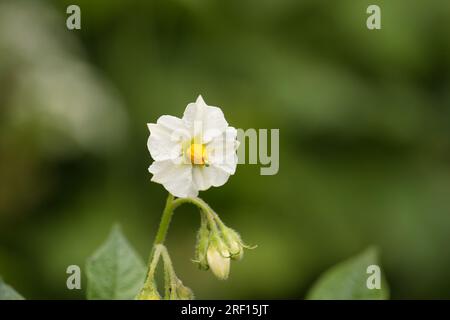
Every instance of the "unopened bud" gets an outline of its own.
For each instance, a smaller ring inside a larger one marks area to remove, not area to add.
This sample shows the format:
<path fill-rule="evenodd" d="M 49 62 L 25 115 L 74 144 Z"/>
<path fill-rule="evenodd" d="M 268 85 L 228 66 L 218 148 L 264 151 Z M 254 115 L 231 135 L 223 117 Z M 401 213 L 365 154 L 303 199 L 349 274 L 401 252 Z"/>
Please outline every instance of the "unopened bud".
<path fill-rule="evenodd" d="M 161 297 L 156 288 L 156 286 L 154 282 L 152 281 L 149 285 L 145 285 L 147 286 L 136 296 L 136 300 L 161 300 Z"/>
<path fill-rule="evenodd" d="M 243 258 L 244 252 L 244 248 L 240 236 L 237 232 L 230 228 L 226 228 L 223 233 L 223 236 L 228 247 L 231 257 L 231 259 L 236 260 L 240 260 Z"/>
<path fill-rule="evenodd" d="M 195 252 L 195 258 L 194 262 L 198 263 L 199 268 L 203 270 L 208 270 L 207 252 L 209 244 L 210 232 L 206 226 L 207 225 L 202 225 L 199 230 L 197 236 L 197 242 Z"/>
<path fill-rule="evenodd" d="M 207 253 L 207 260 L 210 268 L 213 273 L 218 279 L 222 280 L 226 280 L 228 277 L 230 269 L 230 253 L 221 239 L 215 236 L 211 241 L 208 248 Z"/>
<path fill-rule="evenodd" d="M 182 281 L 178 279 L 175 288 L 176 299 L 179 300 L 192 300 L 194 299 L 194 295 L 191 289 L 183 285 Z"/>

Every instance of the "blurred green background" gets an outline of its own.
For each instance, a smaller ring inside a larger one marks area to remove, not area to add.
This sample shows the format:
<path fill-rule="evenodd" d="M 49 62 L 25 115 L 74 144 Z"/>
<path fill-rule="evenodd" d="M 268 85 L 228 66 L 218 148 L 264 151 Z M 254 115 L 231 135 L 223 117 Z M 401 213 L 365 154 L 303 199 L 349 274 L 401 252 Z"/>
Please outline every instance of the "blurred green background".
<path fill-rule="evenodd" d="M 260 165 L 241 165 L 225 186 L 201 193 L 228 225 L 238 230 L 246 242 L 259 245 L 256 250 L 248 251 L 243 261 L 232 263 L 230 280 L 222 283 L 190 262 L 199 218 L 195 209 L 185 205 L 176 212 L 167 243 L 179 277 L 201 298 L 303 298 L 309 286 L 327 268 L 373 244 L 378 246 L 393 298 L 450 298 L 450 2 L 445 0 L 338 1 L 296 0 L 205 1 L 199 0 L 119 0 L 49 1 L 1 0 L 0 5 L 0 275 L 27 298 L 84 298 L 85 277 L 82 291 L 66 289 L 66 267 L 74 263 L 84 267 L 85 259 L 103 242 L 114 222 L 120 222 L 131 242 L 145 259 L 148 255 L 166 196 L 163 186 L 150 182 L 147 122 L 154 122 L 162 114 L 181 116 L 186 105 L 201 93 L 208 104 L 222 107 L 229 123 L 238 128 L 280 128 L 280 172 L 273 176 L 260 176 Z M 366 28 L 366 9 L 370 3 L 381 5 L 382 30 L 371 31 Z M 81 31 L 66 30 L 66 6 L 77 3 L 81 8 Z"/>

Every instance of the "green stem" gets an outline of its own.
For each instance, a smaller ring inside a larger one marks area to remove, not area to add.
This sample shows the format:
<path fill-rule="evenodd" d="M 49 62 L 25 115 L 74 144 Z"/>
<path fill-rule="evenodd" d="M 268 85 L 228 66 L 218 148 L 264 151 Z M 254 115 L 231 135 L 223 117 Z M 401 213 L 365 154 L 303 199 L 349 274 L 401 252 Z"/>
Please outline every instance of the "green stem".
<path fill-rule="evenodd" d="M 167 299 L 171 299 L 175 293 L 177 283 L 176 283 L 178 280 L 173 267 L 172 262 L 167 250 L 164 246 L 164 250 L 161 252 L 164 265 L 166 279 L 165 298 Z"/>
<path fill-rule="evenodd" d="M 158 244 L 163 244 L 165 240 L 171 220 L 173 213 L 173 205 L 174 197 L 170 192 L 167 198 L 166 204 L 161 217 L 160 223 L 154 242 L 148 261 L 148 270 L 144 284 L 143 290 L 150 285 L 153 279 L 154 269 L 151 265 L 156 265 L 159 259 L 159 254 L 156 254 L 156 248 Z"/>
<path fill-rule="evenodd" d="M 174 196 L 169 193 L 168 197 L 166 201 L 166 205 L 163 212 L 158 230 L 157 234 L 154 241 L 154 245 L 161 244 L 163 244 L 165 240 L 166 236 L 171 220 L 173 213 L 174 207 L 173 209 Z"/>
<path fill-rule="evenodd" d="M 174 199 L 174 196 L 169 193 L 166 203 L 165 207 L 162 214 L 160 223 L 148 261 L 148 270 L 144 284 L 143 290 L 151 284 L 153 279 L 153 275 L 155 270 L 156 269 L 151 267 L 156 265 L 159 259 L 159 254 L 155 255 L 155 249 L 159 244 L 163 244 L 166 238 L 167 234 L 174 211 L 176 208 L 185 203 L 190 203 L 196 205 L 206 217 L 209 223 L 211 228 L 217 231 L 217 226 L 214 220 L 214 213 L 206 203 L 202 199 L 198 198 L 180 198 Z"/>
<path fill-rule="evenodd" d="M 177 207 L 185 203 L 188 203 L 193 204 L 199 208 L 204 214 L 209 222 L 210 226 L 213 230 L 217 231 L 217 226 L 214 220 L 215 220 L 214 217 L 215 213 L 213 211 L 206 202 L 201 199 L 197 197 L 198 198 L 180 198 L 176 199 L 173 203 L 175 207 Z"/>
<path fill-rule="evenodd" d="M 158 245 L 154 247 L 154 255 L 149 265 L 149 274 L 153 274 L 155 272 L 158 261 L 162 251 L 165 248 L 162 246 L 158 246 Z"/>
<path fill-rule="evenodd" d="M 170 193 L 166 201 L 166 205 L 163 212 L 159 228 L 157 234 L 155 238 L 154 245 L 163 244 L 165 240 L 173 213 L 176 208 L 185 203 L 189 203 L 193 204 L 199 208 L 205 215 L 210 223 L 213 224 L 215 214 L 206 202 L 199 198 L 178 198 L 174 200 L 173 194 L 172 196 Z"/>

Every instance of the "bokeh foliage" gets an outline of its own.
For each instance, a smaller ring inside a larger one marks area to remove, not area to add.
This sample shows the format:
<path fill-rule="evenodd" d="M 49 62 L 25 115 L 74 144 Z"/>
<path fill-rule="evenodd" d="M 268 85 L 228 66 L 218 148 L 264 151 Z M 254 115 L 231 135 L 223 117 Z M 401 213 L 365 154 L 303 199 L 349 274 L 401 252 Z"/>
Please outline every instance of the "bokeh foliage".
<path fill-rule="evenodd" d="M 450 1 L 443 0 L 356 1 L 279 0 L 219 1 L 184 0 L 6 1 L 0 1 L 0 275 L 27 298 L 82 298 L 84 293 L 65 289 L 66 267 L 72 264 L 83 266 L 86 258 L 96 249 L 116 221 L 120 222 L 131 243 L 144 258 L 148 254 L 166 196 L 162 186 L 151 183 L 147 168 L 152 161 L 146 148 L 147 122 L 154 122 L 161 114 L 181 115 L 187 103 L 201 93 L 208 104 L 221 106 L 230 124 L 239 128 L 280 128 L 280 172 L 274 176 L 260 176 L 258 165 L 241 165 L 225 186 L 201 194 L 229 226 L 239 230 L 246 242 L 259 245 L 240 262 L 233 264 L 229 281 L 219 282 L 209 273 L 201 272 L 190 262 L 199 221 L 195 208 L 184 207 L 176 213 L 167 244 L 179 276 L 201 298 L 303 298 L 308 288 L 325 269 L 373 244 L 379 247 L 392 298 L 450 298 L 450 256 L 448 252 L 450 212 Z M 70 4 L 79 4 L 82 11 L 82 30 L 72 31 L 65 29 L 65 8 Z M 370 31 L 365 27 L 367 5 L 379 4 L 382 11 L 382 30 Z"/>

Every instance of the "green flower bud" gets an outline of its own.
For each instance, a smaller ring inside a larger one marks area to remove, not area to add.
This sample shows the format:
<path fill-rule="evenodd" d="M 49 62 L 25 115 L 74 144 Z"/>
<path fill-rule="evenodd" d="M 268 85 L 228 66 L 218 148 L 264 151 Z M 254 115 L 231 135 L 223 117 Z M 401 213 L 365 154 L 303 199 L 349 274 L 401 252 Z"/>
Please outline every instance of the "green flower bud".
<path fill-rule="evenodd" d="M 157 290 L 155 283 L 152 281 L 151 283 L 142 290 L 141 291 L 136 297 L 136 300 L 161 300 L 161 297 Z"/>
<path fill-rule="evenodd" d="M 207 260 L 210 268 L 213 273 L 218 279 L 222 280 L 226 280 L 228 277 L 230 269 L 230 253 L 227 248 L 227 247 L 219 237 L 217 235 L 211 239 L 207 252 Z"/>
<path fill-rule="evenodd" d="M 244 252 L 244 247 L 241 239 L 239 234 L 234 230 L 230 228 L 227 227 L 227 228 L 223 230 L 223 237 L 228 247 L 231 257 L 231 259 L 236 260 L 240 260 L 243 258 Z"/>
<path fill-rule="evenodd" d="M 210 232 L 207 227 L 206 224 L 202 224 L 197 234 L 197 242 L 195 252 L 195 258 L 194 262 L 198 264 L 199 268 L 202 270 L 207 270 L 210 268 L 209 267 L 207 259 L 207 252 L 209 244 Z"/>
<path fill-rule="evenodd" d="M 183 285 L 182 281 L 178 279 L 177 278 L 177 283 L 175 287 L 175 292 L 178 300 L 192 300 L 194 299 L 194 295 L 191 289 Z"/>

